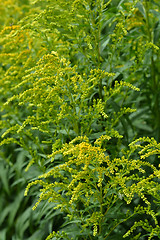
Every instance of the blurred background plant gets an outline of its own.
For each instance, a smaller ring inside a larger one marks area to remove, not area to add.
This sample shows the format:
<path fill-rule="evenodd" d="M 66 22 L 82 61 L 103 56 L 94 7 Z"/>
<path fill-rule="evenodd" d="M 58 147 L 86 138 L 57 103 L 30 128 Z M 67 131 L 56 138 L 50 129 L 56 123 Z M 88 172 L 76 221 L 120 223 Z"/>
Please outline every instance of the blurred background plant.
<path fill-rule="evenodd" d="M 2 1 L 0 10 L 2 20 L 0 38 L 0 76 L 1 94 L 0 98 L 1 116 L 1 172 L 0 176 L 2 180 L 1 188 L 3 199 L 1 206 L 2 218 L 1 232 L 3 239 L 44 239 L 52 229 L 56 231 L 63 228 L 65 217 L 59 210 L 54 210 L 54 204 L 41 203 L 37 213 L 31 214 L 30 207 L 39 194 L 38 188 L 34 188 L 30 197 L 24 200 L 23 195 L 27 180 L 31 181 L 55 166 L 62 163 L 61 156 L 57 155 L 55 160 L 52 164 L 47 156 L 55 149 L 61 148 L 62 144 L 67 143 L 76 137 L 86 135 L 91 143 L 95 142 L 97 138 L 104 134 L 110 135 L 111 140 L 105 144 L 106 152 L 113 160 L 122 155 L 121 149 L 127 149 L 128 144 L 136 137 L 147 136 L 153 136 L 159 143 L 160 123 L 160 115 L 159 96 L 160 92 L 159 81 L 159 28 L 160 24 L 159 1 L 126 1 L 120 0 L 104 1 L 100 0 L 94 1 L 34 1 L 7 1 Z M 149 161 L 158 166 L 158 158 L 149 157 Z M 120 228 L 123 233 L 130 227 L 122 224 Z M 24 229 L 19 227 L 20 222 L 25 222 Z"/>
<path fill-rule="evenodd" d="M 103 58 L 107 60 L 103 61 L 104 68 L 111 69 L 112 72 L 116 72 L 118 80 L 124 80 L 135 84 L 141 89 L 140 93 L 133 93 L 133 95 L 128 98 L 128 103 L 134 102 L 137 111 L 129 116 L 134 130 L 134 135 L 141 136 L 153 136 L 159 143 L 160 135 L 160 99 L 159 62 L 160 52 L 159 48 L 160 44 L 159 32 L 160 26 L 160 5 L 159 1 L 152 1 L 148 0 L 140 1 L 121 1 L 116 1 L 115 9 L 116 17 L 114 17 L 113 9 L 111 8 L 110 14 L 106 13 L 102 25 L 102 40 L 101 49 Z M 107 63 L 109 58 L 109 64 Z M 114 25 L 113 22 L 113 17 L 114 19 Z"/>

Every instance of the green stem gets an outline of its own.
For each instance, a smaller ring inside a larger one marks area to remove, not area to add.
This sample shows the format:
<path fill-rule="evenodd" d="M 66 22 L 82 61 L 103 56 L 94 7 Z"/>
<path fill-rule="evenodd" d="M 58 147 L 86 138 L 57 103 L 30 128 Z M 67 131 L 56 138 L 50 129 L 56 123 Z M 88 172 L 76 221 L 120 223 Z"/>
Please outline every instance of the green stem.
<path fill-rule="evenodd" d="M 122 223 L 125 222 L 136 214 L 137 213 L 134 213 L 132 214 L 128 217 L 127 218 L 122 220 L 115 225 L 106 236 L 104 239 L 104 240 L 107 239 L 107 238 L 116 227 Z"/>
<path fill-rule="evenodd" d="M 100 200 L 100 213 L 103 214 L 103 196 L 102 185 L 100 188 L 100 195 L 101 193 Z M 99 221 L 99 237 L 101 235 L 102 229 L 102 219 L 103 221 L 102 217 Z"/>
<path fill-rule="evenodd" d="M 159 88 L 158 79 L 156 79 L 156 72 L 155 63 L 153 55 L 153 51 L 152 49 L 151 60 L 151 84 L 152 94 L 154 97 L 154 103 L 152 107 L 151 108 L 153 119 L 153 129 L 154 129 L 156 133 L 155 137 L 157 141 L 159 141 L 160 135 L 160 118 L 159 101 Z M 153 43 L 152 29 L 151 29 L 149 17 L 149 1 L 145 0 L 144 4 L 146 15 L 146 23 L 148 38 L 149 42 L 151 42 Z"/>
<path fill-rule="evenodd" d="M 97 54 L 97 58 L 98 62 L 97 67 L 99 70 L 101 67 L 101 63 L 100 48 L 101 32 L 101 22 L 102 14 L 104 3 L 104 2 L 103 0 L 101 4 L 101 1 L 99 1 L 99 5 L 98 14 L 99 14 L 98 21 L 98 27 L 96 36 L 96 40 Z M 99 98 L 102 99 L 103 99 L 102 90 L 103 90 L 102 79 L 101 77 L 99 80 Z"/>
<path fill-rule="evenodd" d="M 145 0 L 145 6 L 146 18 L 146 22 L 148 37 L 149 42 L 153 42 L 152 32 L 151 30 L 149 18 L 149 9 L 148 2 L 149 1 Z M 153 52 L 152 50 L 151 61 L 151 69 L 152 83 L 152 87 L 154 91 L 156 88 L 156 84 L 155 69 L 155 65 L 153 57 Z"/>

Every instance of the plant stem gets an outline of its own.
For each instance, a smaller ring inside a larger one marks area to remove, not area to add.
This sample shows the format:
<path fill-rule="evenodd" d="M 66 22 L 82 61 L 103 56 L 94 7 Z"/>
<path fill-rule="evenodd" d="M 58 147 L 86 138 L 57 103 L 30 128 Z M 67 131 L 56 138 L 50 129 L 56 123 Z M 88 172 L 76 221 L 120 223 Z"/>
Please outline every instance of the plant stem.
<path fill-rule="evenodd" d="M 153 51 L 152 49 L 151 58 L 151 85 L 152 93 L 154 101 L 153 107 L 152 105 L 151 107 L 153 124 L 153 128 L 156 134 L 155 133 L 155 138 L 159 143 L 160 137 L 160 118 L 159 101 L 159 86 L 158 79 L 156 79 L 156 72 L 155 63 L 153 55 Z M 148 6 L 149 1 L 145 0 L 144 4 L 145 8 L 146 15 L 146 19 L 147 33 L 149 42 L 152 42 L 153 44 L 153 36 L 152 31 L 150 26 L 149 15 L 149 4 Z"/>
<path fill-rule="evenodd" d="M 102 2 L 101 4 L 101 0 L 99 0 L 99 3 L 98 16 L 99 14 L 98 19 L 98 27 L 96 37 L 96 42 L 97 52 L 98 66 L 97 64 L 98 69 L 101 68 L 101 63 L 100 48 L 101 32 L 101 21 L 103 8 L 104 2 L 104 0 L 102 0 Z M 100 76 L 99 83 L 99 98 L 102 99 L 103 99 L 102 91 L 103 89 L 102 83 L 102 79 Z"/>
<path fill-rule="evenodd" d="M 127 218 L 120 221 L 114 226 L 106 236 L 104 239 L 104 240 L 108 238 L 108 237 L 115 228 L 122 223 L 125 222 L 136 214 L 137 213 L 134 213 L 132 214 L 128 217 Z"/>

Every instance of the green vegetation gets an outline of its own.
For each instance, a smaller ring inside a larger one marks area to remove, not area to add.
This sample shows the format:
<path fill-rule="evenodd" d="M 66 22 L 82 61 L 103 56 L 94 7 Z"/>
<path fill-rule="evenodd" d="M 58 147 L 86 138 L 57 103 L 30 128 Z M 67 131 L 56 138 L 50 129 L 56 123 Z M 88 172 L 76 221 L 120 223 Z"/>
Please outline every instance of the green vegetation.
<path fill-rule="evenodd" d="M 99 0 L 95 1 L 89 0 L 74 1 L 66 0 L 0 0 L 0 130 L 1 134 L 0 139 L 0 240 L 28 240 L 71 239 L 76 240 L 87 239 L 109 240 L 122 239 L 160 239 L 160 172 L 159 168 L 160 142 L 160 49 L 160 5 L 159 0 Z"/>

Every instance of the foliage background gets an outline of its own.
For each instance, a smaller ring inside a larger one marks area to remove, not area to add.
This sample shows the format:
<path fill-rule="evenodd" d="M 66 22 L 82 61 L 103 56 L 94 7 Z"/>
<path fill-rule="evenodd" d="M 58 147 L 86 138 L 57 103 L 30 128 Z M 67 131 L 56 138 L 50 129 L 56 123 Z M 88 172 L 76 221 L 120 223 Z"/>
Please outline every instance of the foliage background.
<path fill-rule="evenodd" d="M 160 6 L 159 1 L 123 1 L 113 0 L 108 2 L 99 0 L 95 1 L 30 1 L 6 0 L 0 2 L 0 87 L 1 126 L 0 185 L 1 198 L 0 207 L 0 239 L 44 239 L 53 231 L 64 230 L 68 232 L 73 232 L 74 222 L 69 224 L 66 219 L 66 214 L 58 209 L 54 210 L 55 203 L 41 202 L 37 210 L 33 212 L 31 208 L 37 200 L 39 189 L 36 185 L 30 192 L 29 196 L 24 197 L 24 192 L 28 182 L 33 180 L 53 167 L 61 163 L 60 155 L 57 155 L 53 164 L 48 157 L 52 152 L 80 135 L 88 137 L 91 144 L 99 137 L 106 133 L 112 139 L 104 145 L 107 154 L 113 160 L 120 157 L 134 139 L 145 136 L 154 137 L 159 143 L 160 133 L 160 101 L 159 60 Z M 134 209 L 136 200 L 128 207 L 121 201 L 114 206 L 112 215 L 109 216 L 109 221 L 113 222 L 113 214 L 118 213 L 116 219 L 122 218 L 121 209 L 125 211 Z M 133 221 L 123 223 L 113 231 L 110 239 L 121 238 L 131 226 Z M 158 168 L 159 160 L 157 156 L 146 159 Z M 137 239 L 145 239 L 145 233 L 140 237 L 137 232 Z M 159 205 L 155 205 L 154 209 L 159 215 Z M 82 239 L 83 234 L 74 239 Z"/>

